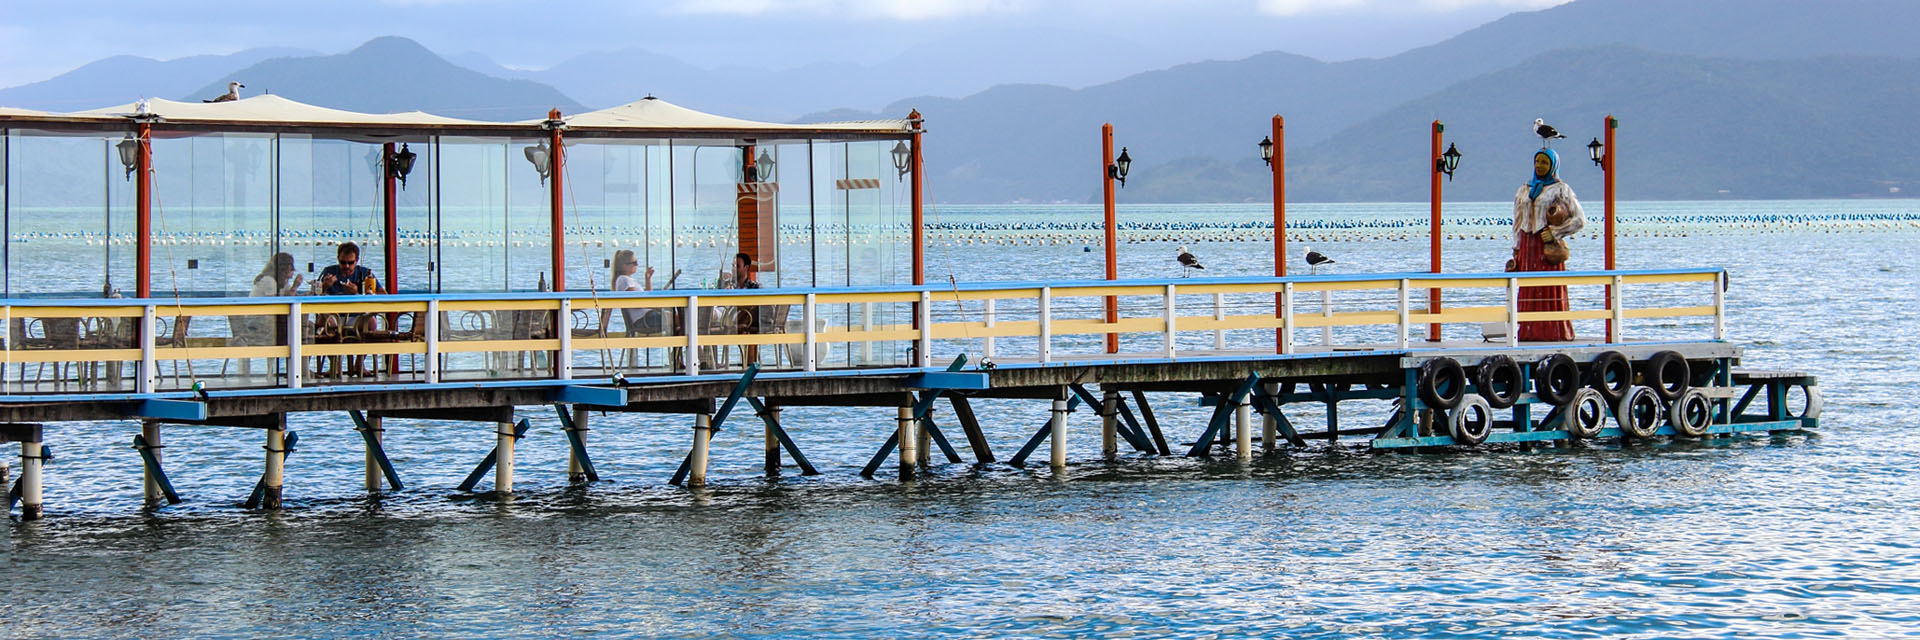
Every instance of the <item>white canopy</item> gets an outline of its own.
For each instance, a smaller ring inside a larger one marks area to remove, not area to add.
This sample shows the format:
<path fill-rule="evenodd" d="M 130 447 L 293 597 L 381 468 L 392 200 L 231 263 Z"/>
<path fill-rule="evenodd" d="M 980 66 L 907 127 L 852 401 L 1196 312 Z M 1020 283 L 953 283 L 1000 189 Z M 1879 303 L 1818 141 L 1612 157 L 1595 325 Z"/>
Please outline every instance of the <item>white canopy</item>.
<path fill-rule="evenodd" d="M 545 126 L 547 118 L 502 122 L 450 118 L 418 111 L 386 114 L 360 113 L 305 104 L 274 95 L 261 95 L 227 102 L 182 102 L 156 98 L 96 109 L 64 113 L 0 107 L 0 127 L 12 122 L 43 124 L 73 123 L 96 126 L 127 122 L 130 117 L 142 114 L 156 116 L 163 127 L 167 123 L 194 125 L 198 128 L 317 127 L 359 129 L 401 128 L 410 130 L 429 129 L 506 132 L 521 135 Z M 601 135 L 630 135 L 667 138 L 682 132 L 739 136 L 804 137 L 811 134 L 899 136 L 913 132 L 914 122 L 905 119 L 796 124 L 768 123 L 703 113 L 650 97 L 616 107 L 562 117 L 565 127 Z"/>

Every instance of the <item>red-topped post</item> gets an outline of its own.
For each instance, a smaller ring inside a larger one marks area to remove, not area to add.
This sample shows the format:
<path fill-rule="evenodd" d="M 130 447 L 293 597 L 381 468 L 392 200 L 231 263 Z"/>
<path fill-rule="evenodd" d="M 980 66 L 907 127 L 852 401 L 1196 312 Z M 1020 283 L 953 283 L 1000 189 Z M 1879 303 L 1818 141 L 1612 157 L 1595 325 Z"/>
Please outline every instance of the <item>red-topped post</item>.
<path fill-rule="evenodd" d="M 1442 233 L 1442 174 L 1441 167 L 1444 124 L 1436 119 L 1432 124 L 1430 157 L 1428 163 L 1430 168 L 1430 272 L 1437 274 L 1442 270 L 1442 251 L 1441 247 Z M 1438 314 L 1441 310 L 1441 296 L 1439 288 L 1429 288 L 1428 314 Z M 1441 339 L 1441 325 L 1435 322 L 1430 324 L 1428 340 L 1436 342 Z"/>
<path fill-rule="evenodd" d="M 1605 235 L 1604 242 L 1604 265 L 1606 270 L 1611 271 L 1616 268 L 1616 253 L 1615 160 L 1617 152 L 1615 133 L 1619 121 L 1609 114 L 1604 120 L 1603 129 L 1604 142 L 1601 166 L 1603 173 L 1603 203 Z M 1606 325 L 1606 335 L 1609 342 L 1616 338 L 1614 323 L 1610 315 Z M 1612 309 L 1613 287 L 1609 284 L 1606 289 L 1606 307 Z"/>
<path fill-rule="evenodd" d="M 565 290 L 565 255 L 563 182 L 565 153 L 563 145 L 561 112 L 556 108 L 551 109 L 546 123 L 549 134 L 550 153 L 549 157 L 552 267 L 553 272 L 552 291 L 559 292 Z"/>
<path fill-rule="evenodd" d="M 135 169 L 138 176 L 136 183 L 136 233 L 137 237 L 136 258 L 137 267 L 136 298 L 151 298 L 151 259 L 152 233 L 151 222 L 152 170 L 151 121 L 142 121 L 137 124 L 137 136 L 138 149 Z"/>
<path fill-rule="evenodd" d="M 923 160 L 923 118 L 916 109 L 911 111 L 908 117 L 911 129 L 910 138 L 911 211 L 912 241 L 912 268 L 913 284 L 917 286 L 925 284 L 925 272 L 924 257 L 925 241 L 923 211 L 924 183 Z M 916 314 L 916 322 L 920 314 Z"/>
<path fill-rule="evenodd" d="M 1101 171 L 1103 186 L 1105 257 L 1105 278 L 1110 281 L 1117 280 L 1117 258 L 1116 193 L 1113 173 L 1109 169 L 1113 160 L 1113 126 L 1109 123 L 1104 123 L 1101 128 L 1102 142 Z M 1105 301 L 1105 321 L 1110 324 L 1118 321 L 1117 300 L 1116 296 L 1106 296 Z M 1118 333 L 1107 333 L 1106 338 L 1106 353 L 1118 353 Z"/>
<path fill-rule="evenodd" d="M 385 277 L 384 282 L 387 293 L 397 293 L 398 253 L 397 198 L 398 184 L 398 177 L 394 171 L 395 143 L 389 142 L 383 145 L 382 166 L 384 193 L 384 243 Z"/>
<path fill-rule="evenodd" d="M 1285 277 L 1287 273 L 1288 254 L 1286 249 L 1284 123 L 1282 116 L 1275 114 L 1273 118 L 1271 135 L 1272 149 L 1271 168 L 1273 193 L 1274 271 L 1275 277 Z M 1283 316 L 1283 293 L 1276 291 L 1274 312 L 1276 319 Z M 1276 353 L 1283 353 L 1283 333 L 1286 328 L 1275 328 Z"/>

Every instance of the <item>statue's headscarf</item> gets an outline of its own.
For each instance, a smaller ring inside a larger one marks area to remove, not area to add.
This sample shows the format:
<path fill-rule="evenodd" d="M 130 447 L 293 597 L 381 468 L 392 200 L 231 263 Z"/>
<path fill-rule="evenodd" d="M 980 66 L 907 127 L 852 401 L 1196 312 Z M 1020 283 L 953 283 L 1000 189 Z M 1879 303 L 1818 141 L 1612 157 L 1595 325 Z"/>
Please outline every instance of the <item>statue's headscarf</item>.
<path fill-rule="evenodd" d="M 1559 181 L 1557 177 L 1558 156 L 1552 149 L 1542 148 L 1536 152 L 1535 157 L 1545 156 L 1548 160 L 1549 164 L 1548 170 L 1545 175 L 1535 174 L 1528 183 L 1530 199 L 1538 198 L 1543 189 L 1547 186 Z"/>

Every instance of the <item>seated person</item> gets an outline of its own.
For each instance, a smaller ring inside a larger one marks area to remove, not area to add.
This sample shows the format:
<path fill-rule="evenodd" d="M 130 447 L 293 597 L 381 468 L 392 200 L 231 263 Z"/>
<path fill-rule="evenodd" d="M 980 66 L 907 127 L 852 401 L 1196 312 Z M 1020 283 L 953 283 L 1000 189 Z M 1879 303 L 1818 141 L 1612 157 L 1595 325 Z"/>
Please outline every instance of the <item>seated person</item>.
<path fill-rule="evenodd" d="M 371 270 L 359 264 L 360 248 L 353 242 L 340 244 L 336 252 L 337 264 L 326 267 L 314 284 L 319 295 L 351 295 L 379 293 L 378 283 Z M 321 316 L 315 338 L 328 337 L 338 339 L 343 338 L 343 326 L 353 326 L 357 331 L 362 315 L 348 314 L 342 318 L 326 315 Z M 361 368 L 364 361 L 364 356 L 353 356 L 351 368 L 367 375 Z"/>
<path fill-rule="evenodd" d="M 293 256 L 288 253 L 281 252 L 273 255 L 254 279 L 250 293 L 252 297 L 296 296 L 304 283 L 304 276 L 296 272 Z M 278 330 L 282 325 L 275 321 L 276 316 L 245 316 L 234 319 L 235 335 L 238 344 L 259 346 L 278 344 Z"/>
<path fill-rule="evenodd" d="M 618 250 L 613 259 L 611 290 L 615 292 L 636 291 L 651 291 L 654 269 L 649 265 L 645 269 L 643 278 L 635 278 L 634 274 L 640 270 L 640 263 L 632 250 Z M 626 335 L 649 334 L 660 334 L 664 324 L 662 310 L 656 309 L 622 308 Z M 603 335 L 608 327 L 612 309 L 603 309 L 600 320 Z"/>
<path fill-rule="evenodd" d="M 732 276 L 726 280 L 727 288 L 738 289 L 760 289 L 761 285 L 757 282 L 754 262 L 748 254 L 741 252 L 734 256 Z M 763 306 L 735 306 L 731 312 L 733 331 L 738 334 L 761 334 L 761 319 L 767 308 Z M 745 345 L 742 349 L 742 366 L 758 363 L 759 348 L 755 345 Z"/>

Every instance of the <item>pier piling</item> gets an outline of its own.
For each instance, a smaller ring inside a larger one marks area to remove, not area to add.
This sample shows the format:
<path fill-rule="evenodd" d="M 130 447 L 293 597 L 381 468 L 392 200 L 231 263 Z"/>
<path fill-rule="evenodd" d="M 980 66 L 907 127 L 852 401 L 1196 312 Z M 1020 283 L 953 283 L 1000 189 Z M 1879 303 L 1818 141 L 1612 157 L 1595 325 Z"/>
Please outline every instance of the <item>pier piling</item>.
<path fill-rule="evenodd" d="M 513 492 L 514 474 L 514 450 L 516 439 L 514 434 L 515 426 L 512 421 L 496 422 L 495 477 L 495 492 L 504 496 Z"/>
<path fill-rule="evenodd" d="M 1061 386 L 1052 403 L 1050 455 L 1050 466 L 1055 469 L 1064 469 L 1066 465 L 1066 422 L 1067 416 L 1070 411 L 1068 397 L 1069 389 Z"/>
<path fill-rule="evenodd" d="M 920 448 L 914 413 L 914 408 L 910 405 L 904 405 L 897 408 L 897 433 L 899 441 L 899 449 L 900 479 L 904 481 L 914 479 Z"/>
<path fill-rule="evenodd" d="M 156 420 L 142 420 L 142 429 L 143 447 L 152 462 L 143 466 L 144 505 L 150 508 L 158 506 L 167 499 L 161 484 L 161 479 L 155 474 L 163 460 L 160 422 Z"/>
<path fill-rule="evenodd" d="M 1118 392 L 1109 390 L 1103 393 L 1100 413 L 1102 420 L 1102 458 L 1110 462 L 1117 460 L 1118 450 L 1117 434 L 1118 428 L 1118 410 L 1119 396 Z"/>
<path fill-rule="evenodd" d="M 376 415 L 366 416 L 363 436 L 364 448 L 363 462 L 364 466 L 364 487 L 370 493 L 382 491 L 384 473 L 380 460 L 384 429 L 383 416 Z"/>
<path fill-rule="evenodd" d="M 689 460 L 689 473 L 686 486 L 693 487 L 704 487 L 706 482 L 709 454 L 709 445 L 712 433 L 711 425 L 712 413 L 699 413 L 694 416 L 693 442 Z"/>
<path fill-rule="evenodd" d="M 21 441 L 21 466 L 19 479 L 21 511 L 21 521 L 39 520 L 43 514 L 42 471 L 45 454 L 45 448 L 42 442 L 40 429 L 32 428 Z"/>
<path fill-rule="evenodd" d="M 584 407 L 575 405 L 570 411 L 563 406 L 560 411 L 570 413 L 571 419 L 564 424 L 569 442 L 567 461 L 568 478 L 570 483 L 579 484 L 593 479 L 588 471 L 590 463 L 585 459 L 586 434 L 589 430 L 589 411 Z"/>
<path fill-rule="evenodd" d="M 279 422 L 266 428 L 265 461 L 265 471 L 261 481 L 263 490 L 261 508 L 269 510 L 279 510 L 282 505 L 284 478 L 284 467 L 287 450 L 285 422 L 283 417 Z"/>
<path fill-rule="evenodd" d="M 776 428 L 780 410 L 778 405 L 767 404 L 761 414 L 763 425 L 765 468 L 767 475 L 772 476 L 779 475 L 782 462 L 779 434 Z"/>
<path fill-rule="evenodd" d="M 1251 404 L 1247 396 L 1242 395 L 1239 402 L 1235 408 L 1235 443 L 1237 459 L 1242 462 L 1250 461 L 1252 457 L 1251 434 Z"/>
<path fill-rule="evenodd" d="M 1270 411 L 1262 412 L 1262 439 L 1263 449 L 1266 454 L 1271 454 L 1277 451 L 1278 421 L 1274 413 L 1277 409 L 1269 404 Z M 1278 393 L 1280 386 L 1276 383 L 1268 383 L 1263 385 L 1263 390 L 1266 397 L 1271 398 Z"/>

